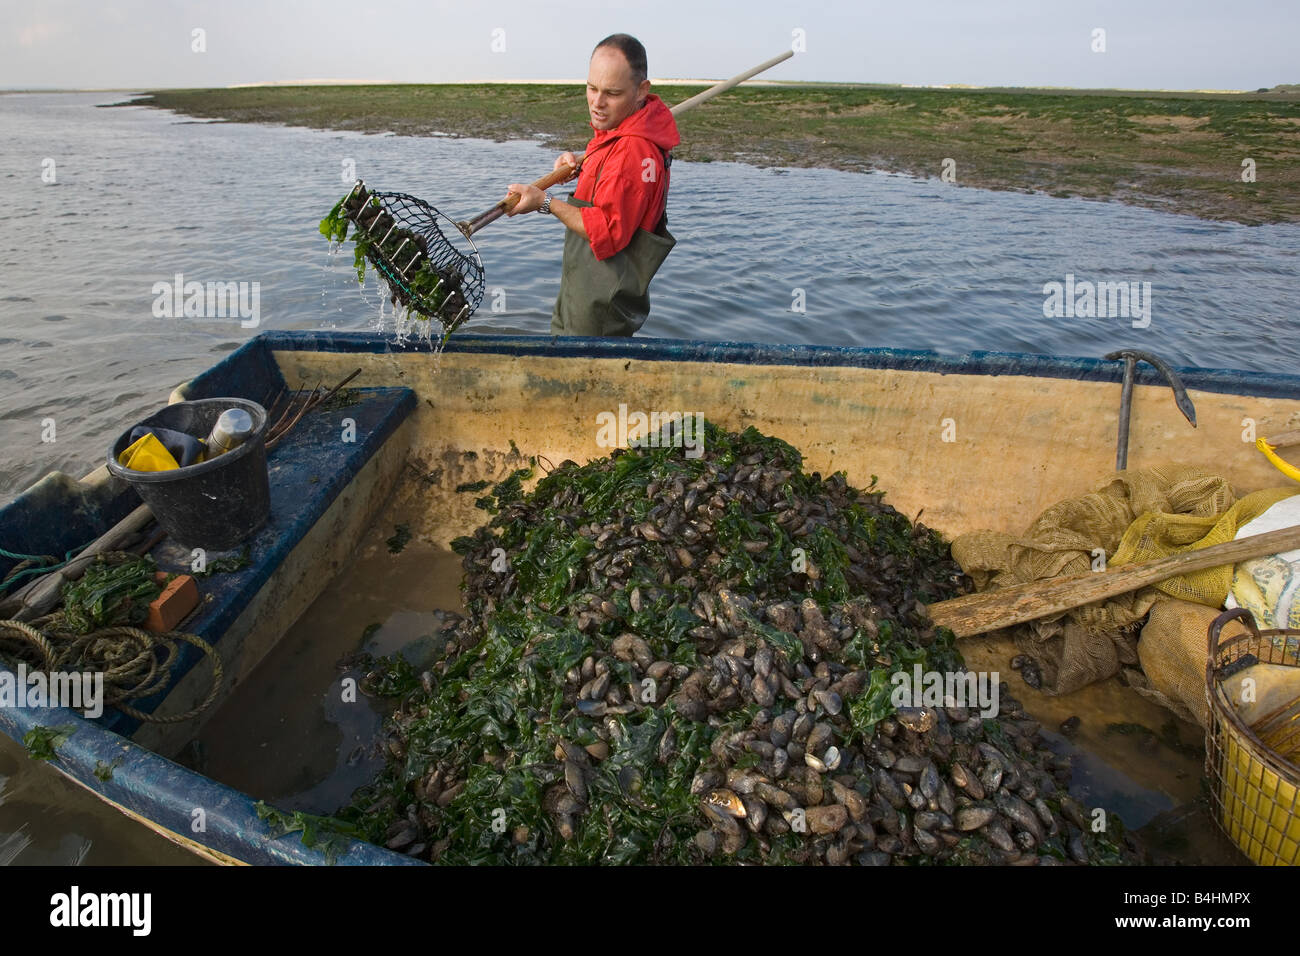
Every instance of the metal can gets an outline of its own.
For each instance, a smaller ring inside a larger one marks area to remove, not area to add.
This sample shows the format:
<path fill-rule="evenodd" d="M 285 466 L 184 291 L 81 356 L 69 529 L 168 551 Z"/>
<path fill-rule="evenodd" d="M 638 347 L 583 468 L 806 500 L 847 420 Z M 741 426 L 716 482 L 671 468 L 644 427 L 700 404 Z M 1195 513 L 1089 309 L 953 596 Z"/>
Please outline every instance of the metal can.
<path fill-rule="evenodd" d="M 233 408 L 223 412 L 213 428 L 206 442 L 209 459 L 240 446 L 253 436 L 254 426 L 251 415 L 243 409 Z"/>

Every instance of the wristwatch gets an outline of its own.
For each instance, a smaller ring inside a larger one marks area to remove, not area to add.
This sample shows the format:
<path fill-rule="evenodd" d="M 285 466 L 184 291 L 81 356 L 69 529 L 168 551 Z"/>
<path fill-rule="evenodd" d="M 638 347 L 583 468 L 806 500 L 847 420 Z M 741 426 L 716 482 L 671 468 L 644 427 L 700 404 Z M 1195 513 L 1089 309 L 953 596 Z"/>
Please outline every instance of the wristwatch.
<path fill-rule="evenodd" d="M 551 205 L 552 198 L 550 194 L 546 192 L 544 201 L 536 212 L 544 214 L 549 214 Z"/>

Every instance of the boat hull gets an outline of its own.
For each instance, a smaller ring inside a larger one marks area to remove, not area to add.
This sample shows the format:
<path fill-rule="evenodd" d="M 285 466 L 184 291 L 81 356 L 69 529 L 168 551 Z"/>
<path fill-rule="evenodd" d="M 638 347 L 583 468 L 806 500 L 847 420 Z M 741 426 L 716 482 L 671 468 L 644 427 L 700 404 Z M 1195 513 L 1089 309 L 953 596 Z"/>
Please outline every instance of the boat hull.
<path fill-rule="evenodd" d="M 951 537 L 980 527 L 1019 533 L 1048 504 L 1094 489 L 1114 469 L 1122 364 L 1100 360 L 983 352 L 952 356 L 921 352 L 634 339 L 623 340 L 457 335 L 439 356 L 426 347 L 396 347 L 377 334 L 268 331 L 173 393 L 171 401 L 221 393 L 262 400 L 270 386 L 311 387 L 362 370 L 351 386 L 414 393 L 363 461 L 348 468 L 332 501 L 259 573 L 253 601 L 213 636 L 233 682 L 250 673 L 333 577 L 380 506 L 420 494 L 418 535 L 444 545 L 482 522 L 471 495 L 455 492 L 462 483 L 499 479 L 534 457 L 544 466 L 608 455 L 608 421 L 626 421 L 637 412 L 698 414 L 728 429 L 758 428 L 801 449 L 807 471 L 842 472 L 859 488 L 876 481 L 894 507 Z M 253 798 L 168 760 L 199 726 L 114 728 L 69 711 L 0 709 L 0 730 L 17 740 L 35 726 L 72 724 L 76 730 L 58 752 L 57 768 L 119 809 L 216 862 L 313 864 L 326 859 L 291 836 L 277 838 L 256 815 Z M 1144 366 L 1134 386 L 1128 461 L 1130 468 L 1179 461 L 1224 474 L 1239 494 L 1286 482 L 1253 447 L 1254 433 L 1265 436 L 1300 425 L 1300 377 L 1207 369 L 1179 369 L 1198 413 L 1195 429 L 1179 413 L 1167 384 Z M 0 545 L 7 529 L 24 529 L 23 550 L 53 553 L 72 547 L 58 533 L 61 513 L 93 514 L 103 531 L 138 502 L 101 467 L 77 482 L 56 474 L 0 512 Z M 204 667 L 185 669 L 157 713 L 178 712 L 191 706 L 206 690 Z M 355 842 L 340 863 L 410 863 L 407 857 Z M 107 781 L 95 774 L 105 764 L 115 768 Z"/>

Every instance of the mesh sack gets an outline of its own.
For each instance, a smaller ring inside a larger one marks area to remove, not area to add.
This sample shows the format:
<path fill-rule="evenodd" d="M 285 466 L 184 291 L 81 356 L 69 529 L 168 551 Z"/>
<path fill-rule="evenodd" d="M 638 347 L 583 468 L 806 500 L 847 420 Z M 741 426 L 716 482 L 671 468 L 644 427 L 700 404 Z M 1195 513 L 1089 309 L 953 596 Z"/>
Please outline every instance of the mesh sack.
<path fill-rule="evenodd" d="M 1091 493 L 1058 502 L 1042 512 L 1020 537 L 984 530 L 960 536 L 952 543 L 952 554 L 981 592 L 1054 577 L 1087 573 L 1094 567 L 1094 549 L 1106 552 L 1109 567 L 1151 560 L 1233 539 L 1238 528 L 1281 499 L 1297 493 L 1296 487 L 1263 490 L 1237 500 L 1225 478 L 1197 467 L 1174 463 L 1154 468 L 1125 470 L 1110 476 Z M 1040 661 L 1044 693 L 1064 694 L 1138 664 L 1138 631 L 1154 603 L 1168 596 L 1220 609 L 1231 585 L 1232 568 L 1228 566 L 1175 578 L 1086 607 L 1011 628 L 1019 649 Z"/>
<path fill-rule="evenodd" d="M 1163 599 L 1154 603 L 1137 646 L 1144 681 L 1130 683 L 1137 692 L 1171 710 L 1182 718 L 1209 728 L 1209 715 L 1205 692 L 1205 673 L 1208 651 L 1208 627 L 1221 610 L 1185 600 Z M 1239 636 L 1247 631 L 1241 621 L 1231 621 L 1222 630 L 1223 639 Z"/>
<path fill-rule="evenodd" d="M 1174 514 L 1161 512 L 1140 514 L 1129 528 L 1110 562 L 1111 567 L 1132 563 L 1141 563 L 1233 540 L 1241 527 L 1258 517 L 1282 499 L 1297 494 L 1295 486 L 1288 488 L 1265 489 L 1245 496 L 1217 515 Z M 1152 586 L 1168 596 L 1221 608 L 1231 589 L 1235 566 L 1223 565 L 1182 575 L 1158 583 Z"/>

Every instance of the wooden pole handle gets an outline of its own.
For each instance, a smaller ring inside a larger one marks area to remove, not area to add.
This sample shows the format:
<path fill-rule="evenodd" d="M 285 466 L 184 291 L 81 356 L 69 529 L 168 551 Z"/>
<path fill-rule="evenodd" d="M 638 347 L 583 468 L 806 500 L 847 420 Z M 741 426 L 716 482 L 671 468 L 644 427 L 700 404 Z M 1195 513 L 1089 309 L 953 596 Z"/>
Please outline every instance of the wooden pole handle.
<path fill-rule="evenodd" d="M 716 96 L 733 88 L 748 79 L 773 67 L 794 55 L 793 49 L 787 49 L 782 53 L 766 61 L 727 80 L 721 82 L 681 102 L 670 108 L 670 112 L 676 117 Z"/>
<path fill-rule="evenodd" d="M 1166 557 L 1158 560 L 1096 572 L 1032 582 L 1003 589 L 964 596 L 930 605 L 926 611 L 934 623 L 951 629 L 958 637 L 973 636 L 1102 601 L 1178 575 L 1300 548 L 1300 526 L 1292 526 Z"/>
<path fill-rule="evenodd" d="M 585 154 L 575 154 L 579 164 L 573 170 L 565 169 L 559 169 L 538 179 L 531 184 L 544 191 L 553 186 L 567 181 L 580 167 Z M 497 205 L 502 211 L 509 212 L 517 205 L 521 197 L 516 193 L 511 193 L 507 198 L 500 201 Z"/>
<path fill-rule="evenodd" d="M 676 117 L 720 94 L 729 90 L 759 73 L 764 72 L 794 55 L 791 49 L 733 77 L 718 83 L 670 108 L 670 112 Z M 515 208 L 521 198 L 518 193 L 512 193 L 485 212 L 469 220 L 458 222 L 457 226 L 464 235 L 471 238 L 476 232 Z M 533 182 L 533 186 L 545 190 L 568 179 L 571 173 L 557 170 Z M 580 169 L 585 154 L 576 154 L 578 161 L 577 169 Z"/>
<path fill-rule="evenodd" d="M 1274 436 L 1270 436 L 1267 440 L 1269 444 L 1275 447 L 1285 447 L 1300 444 L 1300 428 L 1279 433 Z"/>

